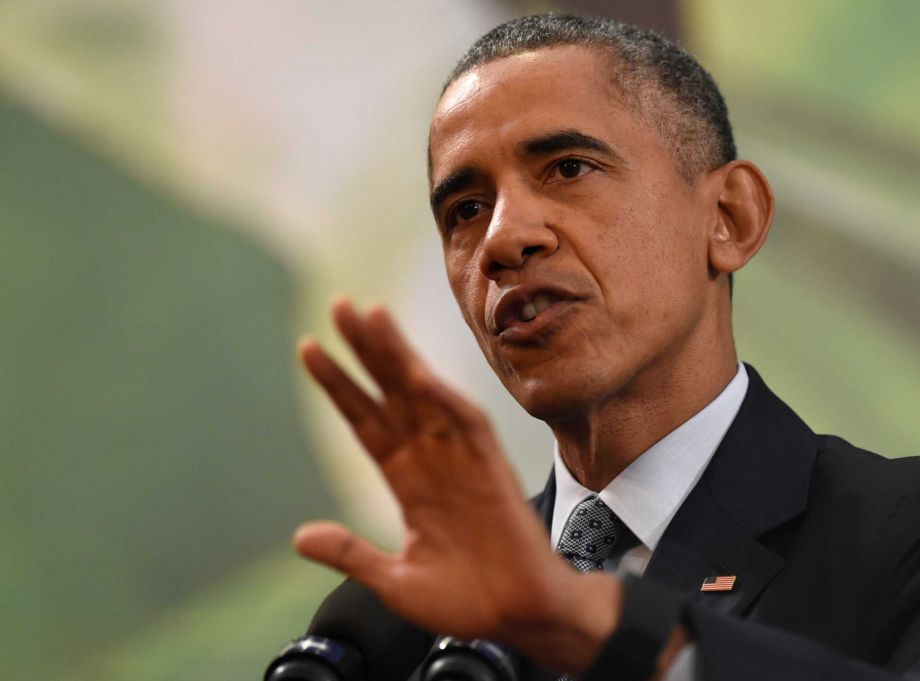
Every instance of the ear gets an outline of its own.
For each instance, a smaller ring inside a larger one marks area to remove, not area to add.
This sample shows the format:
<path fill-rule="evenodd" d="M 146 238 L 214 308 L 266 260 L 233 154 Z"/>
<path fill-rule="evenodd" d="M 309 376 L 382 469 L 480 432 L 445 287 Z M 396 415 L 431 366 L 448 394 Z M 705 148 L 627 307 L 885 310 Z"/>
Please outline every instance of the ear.
<path fill-rule="evenodd" d="M 715 222 L 710 233 L 709 244 L 709 262 L 712 269 L 720 273 L 732 273 L 744 266 L 757 252 L 765 240 L 774 215 L 774 198 L 772 189 L 760 169 L 749 161 L 737 160 L 723 166 L 715 172 L 721 180 L 719 188 L 718 205 Z"/>

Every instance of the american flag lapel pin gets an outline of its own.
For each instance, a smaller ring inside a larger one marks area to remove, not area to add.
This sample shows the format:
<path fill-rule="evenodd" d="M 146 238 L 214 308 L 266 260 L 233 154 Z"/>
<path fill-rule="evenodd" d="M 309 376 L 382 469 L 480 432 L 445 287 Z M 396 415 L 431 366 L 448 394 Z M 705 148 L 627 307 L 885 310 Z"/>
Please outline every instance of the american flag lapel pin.
<path fill-rule="evenodd" d="M 727 592 L 733 589 L 736 579 L 736 575 L 721 575 L 706 577 L 703 581 L 700 592 Z"/>

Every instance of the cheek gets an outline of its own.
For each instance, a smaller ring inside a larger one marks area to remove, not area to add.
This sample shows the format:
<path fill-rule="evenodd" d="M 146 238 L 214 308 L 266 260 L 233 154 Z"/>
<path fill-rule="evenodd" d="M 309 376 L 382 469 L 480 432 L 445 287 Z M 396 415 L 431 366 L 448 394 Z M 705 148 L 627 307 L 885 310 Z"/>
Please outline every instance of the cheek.
<path fill-rule="evenodd" d="M 597 226 L 592 237 L 580 244 L 583 257 L 597 280 L 608 302 L 617 303 L 628 303 L 631 308 L 648 292 L 653 292 L 656 286 L 656 280 L 661 274 L 660 265 L 663 259 L 663 245 L 657 216 L 643 206 L 634 204 L 630 206 L 620 206 L 604 215 L 597 215 L 594 220 Z"/>
<path fill-rule="evenodd" d="M 478 338 L 481 332 L 484 321 L 486 290 L 487 280 L 481 276 L 477 267 L 473 265 L 470 258 L 461 257 L 445 253 L 445 263 L 448 280 L 455 299 L 467 324 Z"/>
<path fill-rule="evenodd" d="M 696 305 L 702 296 L 708 273 L 705 244 L 701 246 L 693 216 L 673 197 L 650 191 L 614 207 L 604 215 L 594 215 L 595 224 L 599 225 L 596 240 L 580 243 L 584 259 L 600 285 L 607 307 L 615 317 L 620 330 L 651 331 L 650 327 L 678 314 L 678 309 Z"/>
<path fill-rule="evenodd" d="M 648 332 L 673 339 L 685 335 L 701 318 L 706 300 L 709 275 L 706 243 L 689 203 L 683 203 L 679 206 L 669 206 L 667 201 L 661 201 L 659 210 L 652 216 L 653 223 L 651 242 L 644 254 L 642 265 L 645 273 L 643 290 L 636 293 L 645 299 L 644 311 L 647 316 Z"/>
<path fill-rule="evenodd" d="M 628 218 L 630 224 L 626 226 L 626 233 L 638 242 L 633 244 L 638 262 L 659 285 L 675 279 L 684 280 L 698 268 L 705 275 L 705 230 L 701 230 L 695 205 L 685 186 L 668 183 L 650 184 L 647 192 L 634 203 L 632 213 Z"/>

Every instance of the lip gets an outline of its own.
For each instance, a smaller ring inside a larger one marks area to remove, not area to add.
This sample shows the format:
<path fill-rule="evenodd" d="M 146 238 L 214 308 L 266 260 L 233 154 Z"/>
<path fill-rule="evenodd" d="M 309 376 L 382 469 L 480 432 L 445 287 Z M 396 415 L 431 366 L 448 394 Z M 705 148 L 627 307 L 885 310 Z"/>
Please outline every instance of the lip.
<path fill-rule="evenodd" d="M 491 317 L 493 334 L 505 341 L 514 342 L 521 342 L 529 340 L 542 333 L 559 318 L 584 298 L 568 290 L 553 284 L 530 283 L 509 289 L 501 295 L 493 309 Z M 532 320 L 524 321 L 520 318 L 521 307 L 541 295 L 550 296 L 552 303 L 542 310 Z"/>

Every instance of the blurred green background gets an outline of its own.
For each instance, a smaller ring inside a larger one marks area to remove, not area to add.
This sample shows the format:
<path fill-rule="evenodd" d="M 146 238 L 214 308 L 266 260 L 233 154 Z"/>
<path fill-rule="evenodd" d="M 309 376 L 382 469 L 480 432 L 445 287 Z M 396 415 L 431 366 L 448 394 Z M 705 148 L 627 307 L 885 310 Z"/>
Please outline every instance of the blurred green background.
<path fill-rule="evenodd" d="M 422 350 L 493 413 L 526 486 L 535 491 L 544 477 L 552 454 L 546 432 L 519 412 L 488 374 L 449 301 L 425 199 L 424 142 L 439 82 L 468 43 L 493 25 L 515 14 L 563 6 L 542 2 L 417 2 L 385 7 L 360 2 L 321 6 L 297 2 L 3 0 L 0 4 L 0 439 L 0 679 L 255 679 L 282 641 L 303 631 L 316 604 L 339 577 L 298 560 L 287 546 L 291 530 L 306 517 L 340 517 L 388 544 L 399 531 L 393 504 L 336 419 L 302 380 L 292 353 L 297 336 L 306 328 L 331 341 L 323 312 L 329 293 L 339 290 L 392 303 Z M 919 452 L 920 233 L 917 229 L 920 121 L 920 4 L 915 2 L 691 0 L 665 4 L 680 35 L 722 84 L 736 126 L 740 153 L 762 165 L 777 191 L 778 211 L 769 243 L 736 281 L 736 328 L 741 353 L 813 427 L 894 457 Z"/>

